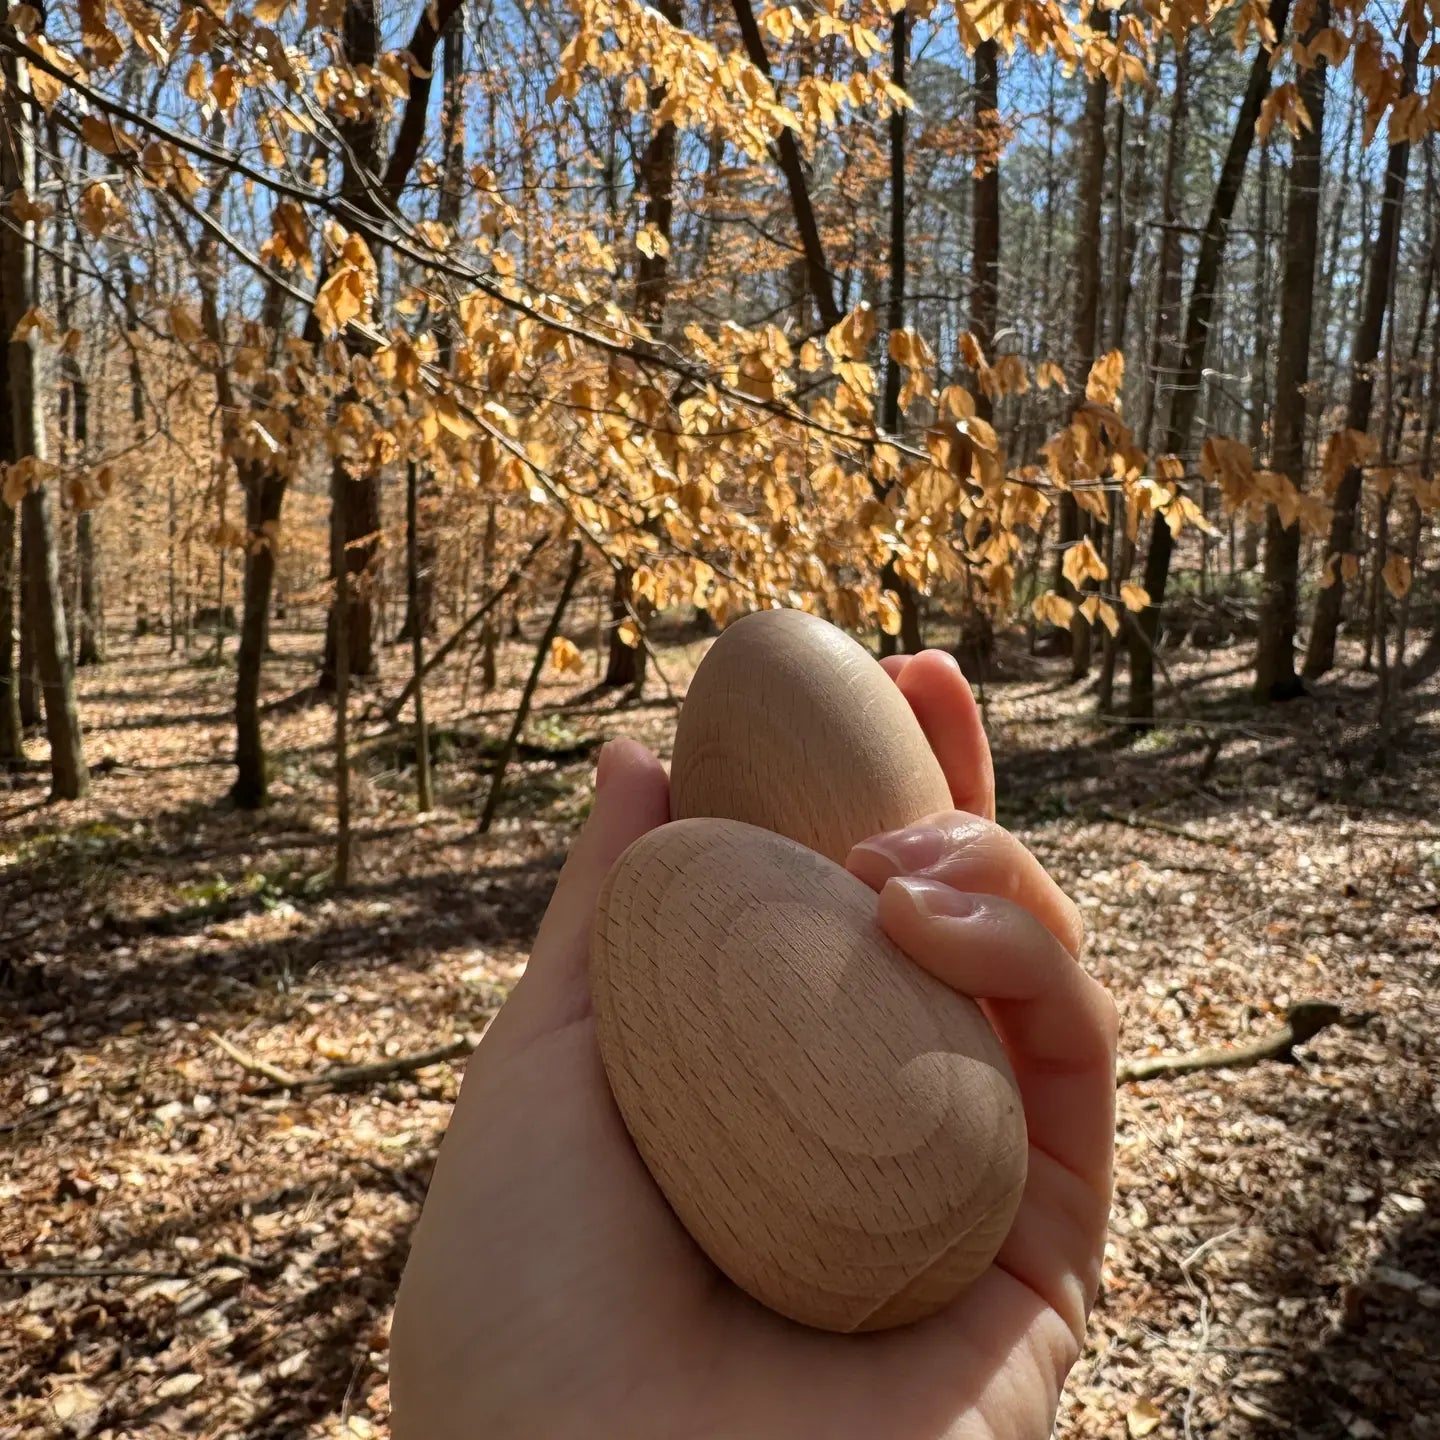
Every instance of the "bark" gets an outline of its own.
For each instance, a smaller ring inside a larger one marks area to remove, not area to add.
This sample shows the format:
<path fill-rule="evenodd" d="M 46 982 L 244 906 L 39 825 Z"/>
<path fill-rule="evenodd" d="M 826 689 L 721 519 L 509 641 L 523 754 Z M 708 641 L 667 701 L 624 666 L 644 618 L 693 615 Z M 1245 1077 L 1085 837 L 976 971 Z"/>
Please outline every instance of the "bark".
<path fill-rule="evenodd" d="M 1073 325 L 1074 370 L 1079 396 L 1083 396 L 1084 380 L 1099 353 L 1103 181 L 1106 150 L 1106 119 L 1108 83 L 1101 74 L 1088 81 L 1083 121 L 1084 153 L 1078 184 L 1079 211 L 1077 219 L 1074 265 L 1076 280 Z M 1082 596 L 1062 575 L 1062 591 L 1077 607 L 1069 625 L 1070 680 L 1082 680 L 1090 671 L 1092 627 L 1078 609 Z M 1062 494 L 1060 519 L 1061 561 L 1068 545 L 1080 542 L 1089 535 L 1091 517 L 1080 510 L 1073 492 Z M 1108 16 L 1102 23 L 1092 19 L 1092 27 L 1109 32 Z"/>
<path fill-rule="evenodd" d="M 646 676 L 647 656 L 644 644 L 626 645 L 620 637 L 620 627 L 628 621 L 642 629 L 649 617 L 647 604 L 633 595 L 631 588 L 633 570 L 628 566 L 615 571 L 610 604 L 610 635 L 608 659 L 602 685 L 607 688 L 626 688 L 629 696 L 637 698 L 642 694 Z"/>
<path fill-rule="evenodd" d="M 1323 126 L 1328 67 L 1322 58 L 1299 81 L 1299 94 L 1314 123 L 1294 140 L 1287 187 L 1285 257 L 1281 286 L 1272 459 L 1274 468 L 1302 490 L 1305 482 L 1305 447 L 1314 288 L 1319 240 Z M 1263 580 L 1256 661 L 1255 696 L 1262 703 L 1292 699 L 1304 692 L 1293 663 L 1299 588 L 1300 532 L 1298 524 L 1284 525 L 1275 506 L 1267 510 Z M 1329 23 L 1329 0 L 1319 0 L 1309 40 Z"/>
<path fill-rule="evenodd" d="M 462 208 L 465 137 L 463 102 L 463 85 L 465 70 L 465 13 L 458 6 L 444 33 L 444 83 L 442 109 L 444 167 L 437 216 L 440 223 L 458 230 Z M 413 556 L 407 539 L 407 614 L 396 639 L 411 640 L 417 632 L 423 637 L 434 636 L 436 624 L 435 588 L 440 553 L 432 527 L 420 527 Z M 440 496 L 432 474 L 427 471 L 421 483 L 415 520 L 406 526 L 432 514 Z M 447 316 L 440 328 L 438 363 L 447 371 L 453 365 L 453 319 Z M 407 471 L 407 517 L 408 513 L 408 475 Z"/>
<path fill-rule="evenodd" d="M 1179 313 L 1182 299 L 1180 234 L 1178 226 L 1179 200 L 1185 157 L 1185 141 L 1189 100 L 1189 32 L 1176 43 L 1175 74 L 1160 198 L 1161 221 L 1154 322 L 1146 366 L 1140 418 L 1136 434 L 1139 445 L 1148 451 L 1153 450 L 1161 373 L 1172 372 L 1178 361 Z M 1118 642 L 1106 647 L 1097 693 L 1102 715 L 1113 713 L 1114 679 L 1123 646 Z M 1135 559 L 1135 546 L 1127 534 L 1121 539 L 1118 570 L 1110 582 L 1116 588 L 1130 577 Z M 1133 638 L 1134 622 L 1127 613 L 1121 631 L 1127 643 Z"/>
<path fill-rule="evenodd" d="M 1374 363 L 1379 355 L 1392 276 L 1398 250 L 1401 215 L 1409 163 L 1410 143 L 1403 139 L 1389 147 L 1376 241 L 1370 253 L 1364 305 L 1352 352 L 1352 376 L 1345 426 L 1361 432 L 1368 431 L 1374 394 Z M 1306 679 L 1318 679 L 1332 668 L 1345 590 L 1341 560 L 1354 546 L 1356 514 L 1363 486 L 1363 472 L 1358 466 L 1346 470 L 1334 494 L 1332 520 L 1325 560 L 1333 581 L 1319 592 L 1303 669 Z M 1414 87 L 1418 47 L 1408 26 L 1405 31 L 1403 92 L 1408 94 Z"/>
<path fill-rule="evenodd" d="M 70 634 L 75 661 L 82 667 L 103 662 L 103 639 L 100 612 L 99 576 L 96 567 L 94 517 L 88 508 L 77 511 L 75 518 L 75 583 L 73 590 L 75 621 Z M 89 388 L 84 369 L 67 348 L 59 358 L 61 398 L 68 413 L 70 435 L 73 442 L 72 464 L 86 465 L 89 451 Z M 53 265 L 58 327 L 67 333 L 74 324 L 74 298 L 75 282 L 69 234 L 57 234 Z M 51 149 L 58 156 L 61 139 L 52 115 Z M 77 149 L 76 165 L 84 166 L 84 148 Z"/>
<path fill-rule="evenodd" d="M 337 459 L 333 469 L 344 474 L 345 484 L 331 483 L 332 566 L 344 563 L 348 573 L 343 577 L 333 567 L 331 578 L 335 585 L 318 688 L 320 694 L 335 695 L 339 687 L 336 608 L 342 595 L 348 597 L 348 613 L 343 627 L 348 639 L 348 668 L 351 676 L 372 676 L 377 673 L 371 574 L 380 550 L 380 475 L 372 469 L 352 479 L 349 470 Z M 378 205 L 365 180 L 381 172 L 379 117 L 367 110 L 357 117 L 337 117 L 336 126 L 345 143 L 340 195 L 366 216 L 378 216 Z M 354 66 L 375 67 L 381 46 L 376 0 L 347 0 L 341 32 L 345 57 Z"/>
<path fill-rule="evenodd" d="M 431 781 L 429 743 L 424 704 L 424 625 L 416 622 L 411 629 L 412 670 L 415 740 L 417 763 L 417 809 L 424 814 L 434 807 Z M 407 466 L 406 489 L 407 550 L 407 576 L 411 614 L 418 617 L 420 568 L 417 523 L 419 481 L 417 464 L 412 459 Z"/>
<path fill-rule="evenodd" d="M 1243 179 L 1261 106 L 1270 88 L 1270 51 L 1258 46 L 1222 166 L 1199 249 L 1188 306 L 1176 388 L 1172 391 L 1164 451 L 1181 455 L 1187 447 L 1204 385 L 1205 355 L 1230 224 Z M 1153 722 L 1155 653 L 1173 546 L 1171 529 L 1162 515 L 1152 521 L 1143 582 L 1151 602 L 1130 624 L 1129 643 L 1130 682 L 1129 713 L 1133 722 L 1143 726 Z M 1289 0 L 1270 0 L 1269 19 L 1279 42 L 1288 16 Z"/>
<path fill-rule="evenodd" d="M 244 561 L 242 613 L 236 676 L 236 775 L 230 794 L 235 804 L 242 809 L 260 809 L 267 797 L 268 780 L 259 709 L 263 660 L 268 644 L 269 616 L 275 568 L 275 552 L 269 535 L 279 520 L 287 483 L 284 477 L 257 466 L 245 465 L 240 472 L 246 499 L 247 546 Z"/>
<path fill-rule="evenodd" d="M 889 177 L 890 244 L 887 312 L 887 330 L 901 330 L 906 324 L 907 237 L 906 186 L 906 111 L 898 106 L 893 109 L 889 121 L 890 158 Z M 918 653 L 923 647 L 918 596 L 912 584 L 899 575 L 892 559 L 882 572 L 882 585 L 896 594 L 900 612 L 900 629 L 896 635 L 881 632 L 881 654 Z M 902 380 L 901 367 L 890 354 L 887 345 L 881 415 L 882 429 L 889 435 L 899 435 L 901 421 L 899 401 Z M 903 89 L 906 83 L 909 41 L 908 15 L 903 6 L 892 18 L 892 82 Z"/>
<path fill-rule="evenodd" d="M 823 245 L 810 196 L 802 159 L 794 132 L 783 127 L 775 146 L 778 163 L 783 173 L 806 264 L 807 282 L 823 329 L 830 330 L 843 318 L 835 293 L 834 281 L 824 255 Z M 768 81 L 772 78 L 768 54 L 750 0 L 731 0 L 748 59 Z"/>
<path fill-rule="evenodd" d="M 344 532 L 331 525 L 332 565 L 337 591 L 331 610 L 331 625 L 333 629 L 335 714 L 334 741 L 336 836 L 333 882 L 336 889 L 346 889 L 350 882 L 352 854 L 348 720 L 350 680 L 350 608 L 348 602 L 349 570 L 342 552 Z M 331 471 L 332 511 L 345 509 L 344 494 L 355 487 L 338 460 Z"/>
<path fill-rule="evenodd" d="M 1000 173 L 998 161 L 972 180 L 972 280 L 969 311 L 969 326 L 988 362 L 991 358 L 998 325 L 998 287 L 1001 245 Z M 991 38 L 976 48 L 973 122 L 978 132 L 994 126 L 999 120 L 997 42 Z M 990 396 L 976 386 L 975 399 L 977 414 L 988 422 L 994 417 Z"/>
<path fill-rule="evenodd" d="M 75 700 L 57 552 L 51 517 L 49 486 L 37 483 L 20 502 L 22 543 L 30 569 L 25 582 L 50 749 L 51 799 L 79 799 L 88 792 L 88 779 Z M 38 463 L 46 459 L 45 425 L 38 384 L 38 333 L 33 331 L 22 340 L 12 338 L 19 319 L 38 299 L 34 224 L 0 226 L 0 342 L 6 350 L 8 400 L 12 410 L 9 428 L 10 453 L 0 458 L 12 464 L 30 456 Z M 6 55 L 1 73 L 0 112 L 8 138 L 0 146 L 0 193 L 11 194 L 23 187 L 29 194 L 38 194 L 35 139 L 26 65 Z M 9 0 L 0 0 L 0 26 L 9 22 Z"/>
<path fill-rule="evenodd" d="M 1259 161 L 1255 291 L 1256 301 L 1254 321 L 1252 376 L 1249 391 L 1250 444 L 1257 466 L 1266 464 L 1265 424 L 1269 407 L 1269 360 L 1271 344 L 1272 303 L 1269 286 L 1270 245 L 1269 241 L 1270 147 L 1267 140 L 1262 142 Z M 1261 527 L 1259 523 L 1247 520 L 1244 529 L 1243 567 L 1248 573 L 1259 563 Z M 1231 578 L 1234 579 L 1234 520 L 1232 516 L 1230 528 L 1231 540 Z M 1299 146 L 1309 138 L 1302 134 L 1294 143 Z M 1292 181 L 1296 151 L 1292 149 Z"/>
<path fill-rule="evenodd" d="M 23 735 L 19 707 L 19 673 L 17 667 L 15 627 L 20 583 L 19 558 L 17 548 L 16 510 L 0 498 L 0 766 L 24 760 Z M 0 345 L 0 417 L 0 464 L 5 463 L 13 453 L 12 416 L 8 398 L 8 348 Z"/>
<path fill-rule="evenodd" d="M 678 142 L 675 126 L 669 123 L 653 124 L 651 135 L 640 160 L 640 180 L 645 196 L 642 224 L 667 242 L 648 255 L 638 249 L 634 310 L 657 340 L 663 330 L 669 298 L 669 267 L 665 251 L 672 236 L 674 172 Z M 626 567 L 617 570 L 613 581 L 608 661 L 602 684 L 608 687 L 625 688 L 630 699 L 641 698 L 646 678 L 647 654 L 644 644 L 627 645 L 621 637 L 621 627 L 627 620 L 642 631 L 650 616 L 650 607 L 632 594 L 633 569 Z M 657 8 L 670 24 L 679 27 L 682 17 L 678 0 L 661 0 Z M 652 117 L 665 101 L 666 87 L 662 84 L 650 88 L 648 99 Z"/>

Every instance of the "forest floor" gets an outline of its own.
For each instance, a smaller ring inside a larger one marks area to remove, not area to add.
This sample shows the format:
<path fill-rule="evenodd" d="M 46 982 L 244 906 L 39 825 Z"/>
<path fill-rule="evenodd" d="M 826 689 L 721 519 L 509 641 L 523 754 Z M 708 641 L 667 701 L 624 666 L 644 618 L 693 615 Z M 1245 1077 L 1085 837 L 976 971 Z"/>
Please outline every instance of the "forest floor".
<path fill-rule="evenodd" d="M 125 644 L 79 682 L 95 784 L 87 802 L 49 807 L 39 771 L 0 780 L 0 1436 L 385 1437 L 390 1306 L 463 1060 L 357 1088 L 272 1092 L 224 1046 L 301 1077 L 335 1066 L 421 1051 L 480 1030 L 519 971 L 569 838 L 588 805 L 595 747 L 624 730 L 668 751 L 673 699 L 617 711 L 612 700 L 574 702 L 592 679 L 548 676 L 494 832 L 475 834 L 486 768 L 518 692 L 479 693 L 458 664 L 429 693 L 439 750 L 437 809 L 417 818 L 406 736 L 358 726 L 356 884 L 342 896 L 326 886 L 332 837 L 327 708 L 296 708 L 267 718 L 276 776 L 274 805 L 258 816 L 228 809 L 231 669 L 190 662 L 155 638 Z M 1372 680 L 1351 672 L 1274 714 L 1247 707 L 1245 653 L 1170 654 L 1172 723 L 1137 742 L 1119 742 L 1054 662 L 1026 662 L 985 695 L 1001 787 L 1001 814 L 1077 898 L 1090 924 L 1088 962 L 1117 997 L 1125 1056 L 1191 1051 L 1261 1035 L 1297 999 L 1333 1000 L 1364 1021 L 1328 1028 L 1285 1064 L 1129 1083 L 1120 1091 L 1116 1194 L 1105 1288 L 1061 1415 L 1062 1437 L 1440 1437 L 1440 1037 L 1436 993 L 1440 895 L 1440 688 L 1412 695 L 1384 774 L 1374 773 Z M 281 629 L 266 680 L 275 700 L 312 678 L 319 634 Z M 678 689 L 703 647 L 665 644 L 661 663 Z M 530 654 L 519 642 L 504 648 L 501 680 L 519 684 Z M 387 651 L 391 695 L 406 658 Z"/>

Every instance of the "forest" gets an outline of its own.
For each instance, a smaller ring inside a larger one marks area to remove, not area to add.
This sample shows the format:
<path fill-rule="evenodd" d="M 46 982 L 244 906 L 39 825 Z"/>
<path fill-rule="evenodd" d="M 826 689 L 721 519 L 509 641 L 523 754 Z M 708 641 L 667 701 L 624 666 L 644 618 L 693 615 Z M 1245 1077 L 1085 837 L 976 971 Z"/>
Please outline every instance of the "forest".
<path fill-rule="evenodd" d="M 785 606 L 821 614 L 883 657 L 947 650 L 973 686 L 996 763 L 999 817 L 1052 872 L 1086 918 L 1086 960 L 1121 1012 L 1115 1195 L 1103 1288 L 1055 1430 L 1061 1436 L 1440 1435 L 1440 1006 L 1440 525 L 1440 0 L 427 0 L 0 0 L 0 1436 L 387 1436 L 389 1310 L 465 1059 L 519 975 L 609 738 L 634 735 L 666 758 L 689 680 L 718 633 L 748 612 Z"/>

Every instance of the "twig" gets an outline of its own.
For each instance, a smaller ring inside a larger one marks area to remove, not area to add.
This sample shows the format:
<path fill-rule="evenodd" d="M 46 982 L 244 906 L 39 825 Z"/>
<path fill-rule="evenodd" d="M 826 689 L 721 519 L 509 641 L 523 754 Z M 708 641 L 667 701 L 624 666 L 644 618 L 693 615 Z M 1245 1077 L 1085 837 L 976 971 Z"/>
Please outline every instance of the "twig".
<path fill-rule="evenodd" d="M 212 1030 L 206 1032 L 209 1039 L 244 1070 L 260 1075 L 281 1087 L 293 1087 L 300 1083 L 297 1078 L 280 1068 L 246 1053 Z"/>
<path fill-rule="evenodd" d="M 470 631 L 502 600 L 516 587 L 532 561 L 554 536 L 548 532 L 533 542 L 500 586 L 493 590 L 445 642 L 427 657 L 420 678 L 425 678 L 448 657 Z M 381 717 L 387 723 L 395 723 L 414 690 L 415 680 L 413 675 L 398 696 L 382 708 Z"/>
<path fill-rule="evenodd" d="M 1313 1000 L 1299 1002 L 1289 1007 L 1284 1024 L 1255 1040 L 1244 1045 L 1215 1047 L 1179 1055 L 1162 1055 L 1123 1061 L 1117 1066 L 1117 1085 L 1160 1077 L 1214 1069 L 1244 1068 L 1268 1060 L 1292 1062 L 1294 1049 L 1333 1024 L 1355 1029 L 1374 1017 L 1370 1012 L 1348 1014 L 1335 1004 Z"/>
<path fill-rule="evenodd" d="M 478 1042 L 474 1036 L 461 1036 L 433 1049 L 419 1053 L 349 1066 L 334 1067 L 315 1075 L 292 1080 L 283 1085 L 277 1084 L 274 1089 L 305 1089 L 317 1087 L 344 1088 L 396 1078 L 468 1054 Z"/>
<path fill-rule="evenodd" d="M 0 1268 L 0 1279 L 21 1280 L 78 1279 L 128 1278 L 177 1279 L 192 1279 L 191 1272 L 168 1271 L 125 1267 L 82 1267 L 71 1269 L 51 1267 Z"/>
<path fill-rule="evenodd" d="M 26 1112 L 14 1120 L 0 1124 L 0 1134 L 8 1134 L 53 1115 L 66 1108 L 76 1097 L 62 1096 L 55 1100 Z"/>
<path fill-rule="evenodd" d="M 332 1067 L 313 1075 L 297 1076 L 245 1053 L 212 1031 L 206 1034 L 243 1069 L 263 1076 L 272 1083 L 255 1093 L 265 1095 L 287 1090 L 301 1090 L 325 1087 L 339 1089 L 396 1078 L 463 1055 L 473 1050 L 479 1040 L 474 1036 L 461 1036 L 427 1051 L 348 1066 Z"/>
<path fill-rule="evenodd" d="M 1098 808 L 1098 814 L 1105 819 L 1128 827 L 1152 831 L 1195 843 L 1229 849 L 1231 842 L 1222 837 L 1198 835 L 1181 826 L 1135 814 L 1125 815 L 1104 806 Z"/>

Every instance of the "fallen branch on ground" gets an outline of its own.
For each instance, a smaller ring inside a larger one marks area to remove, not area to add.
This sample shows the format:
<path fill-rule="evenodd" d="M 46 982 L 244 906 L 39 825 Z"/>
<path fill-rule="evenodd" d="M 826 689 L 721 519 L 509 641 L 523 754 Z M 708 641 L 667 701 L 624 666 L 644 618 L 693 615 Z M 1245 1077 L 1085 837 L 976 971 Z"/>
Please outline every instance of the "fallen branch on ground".
<path fill-rule="evenodd" d="M 262 1076 L 271 1083 L 256 1093 L 269 1094 L 280 1091 L 319 1088 L 340 1089 L 394 1079 L 469 1053 L 478 1043 L 478 1037 L 471 1035 L 459 1037 L 427 1051 L 346 1066 L 333 1067 L 313 1075 L 297 1076 L 245 1052 L 211 1030 L 208 1037 L 244 1070 Z"/>
<path fill-rule="evenodd" d="M 1232 842 L 1222 837 L 1198 835 L 1181 826 L 1135 814 L 1125 815 L 1102 805 L 1097 812 L 1105 819 L 1128 827 L 1152 831 L 1188 841 L 1220 848 L 1229 848 Z"/>
<path fill-rule="evenodd" d="M 1355 1029 L 1374 1017 L 1371 1013 L 1348 1014 L 1337 1005 L 1327 1002 L 1308 1000 L 1291 1005 L 1281 1026 L 1241 1045 L 1213 1047 L 1181 1055 L 1161 1055 L 1121 1061 L 1117 1068 L 1117 1085 L 1160 1077 L 1217 1069 L 1243 1068 L 1268 1060 L 1292 1063 L 1294 1049 L 1333 1024 Z"/>

